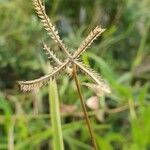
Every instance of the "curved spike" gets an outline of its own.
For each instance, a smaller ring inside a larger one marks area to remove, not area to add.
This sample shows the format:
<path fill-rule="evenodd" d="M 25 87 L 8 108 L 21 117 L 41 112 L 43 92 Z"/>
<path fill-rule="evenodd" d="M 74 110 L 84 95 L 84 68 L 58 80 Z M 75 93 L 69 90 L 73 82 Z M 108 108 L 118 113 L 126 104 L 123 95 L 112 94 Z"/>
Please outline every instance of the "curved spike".
<path fill-rule="evenodd" d="M 106 82 L 100 77 L 102 76 L 100 76 L 93 70 L 80 62 L 74 61 L 74 62 L 81 70 L 82 71 L 88 75 L 101 89 L 102 90 L 106 93 L 110 93 L 111 92 L 109 87 L 107 83 L 106 85 Z"/>
<path fill-rule="evenodd" d="M 22 91 L 30 91 L 38 87 L 39 88 L 48 83 L 50 79 L 51 78 L 53 77 L 64 69 L 69 62 L 70 61 L 66 61 L 66 62 L 62 64 L 54 70 L 48 74 L 37 79 L 28 81 L 18 81 L 18 85 L 19 84 Z"/>
<path fill-rule="evenodd" d="M 93 42 L 101 33 L 105 31 L 105 29 L 101 29 L 103 28 L 97 26 L 94 30 L 90 32 L 90 33 L 85 40 L 81 43 L 79 47 L 73 56 L 74 59 L 80 56 Z"/>
<path fill-rule="evenodd" d="M 54 38 L 54 40 L 61 48 L 68 57 L 70 57 L 70 55 L 67 49 L 60 38 L 58 34 L 58 32 L 55 27 L 56 26 L 53 26 L 50 19 L 47 15 L 45 11 L 45 7 L 42 3 L 41 0 L 33 0 L 33 3 L 36 11 L 39 17 L 40 18 L 43 25 L 47 31 L 49 35 L 50 35 L 53 40 Z"/>
<path fill-rule="evenodd" d="M 43 48 L 46 52 L 46 53 L 48 56 L 48 58 L 52 58 L 58 65 L 61 65 L 63 63 L 58 59 L 60 58 L 57 58 L 53 51 L 51 51 L 49 47 L 44 43 L 43 44 Z"/>

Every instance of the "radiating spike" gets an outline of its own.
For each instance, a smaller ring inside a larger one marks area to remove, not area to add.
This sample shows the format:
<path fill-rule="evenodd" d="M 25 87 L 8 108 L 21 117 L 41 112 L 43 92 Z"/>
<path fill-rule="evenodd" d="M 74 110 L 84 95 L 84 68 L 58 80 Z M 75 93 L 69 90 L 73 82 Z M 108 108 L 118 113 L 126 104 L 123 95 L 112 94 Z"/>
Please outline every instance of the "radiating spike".
<path fill-rule="evenodd" d="M 67 56 L 71 56 L 70 55 L 67 49 L 63 43 L 60 39 L 59 34 L 58 36 L 58 32 L 55 27 L 56 26 L 53 26 L 50 19 L 47 15 L 45 11 L 45 8 L 42 3 L 41 0 L 33 0 L 33 3 L 36 11 L 39 17 L 40 18 L 43 25 L 48 32 L 48 33 L 55 42 L 58 43 L 61 48 Z"/>
<path fill-rule="evenodd" d="M 39 88 L 48 83 L 50 79 L 51 78 L 53 77 L 64 69 L 69 62 L 70 61 L 66 61 L 66 62 L 57 67 L 57 68 L 50 73 L 37 79 L 29 81 L 18 81 L 18 83 L 20 86 L 22 91 L 30 91 L 36 88 Z"/>
<path fill-rule="evenodd" d="M 103 28 L 97 26 L 94 30 L 90 32 L 90 33 L 87 37 L 80 45 L 76 52 L 74 53 L 73 58 L 77 58 L 90 46 L 93 42 L 101 33 L 105 31 L 105 29 L 101 29 Z"/>
<path fill-rule="evenodd" d="M 88 75 L 101 89 L 103 91 L 106 93 L 110 93 L 111 92 L 109 87 L 107 83 L 101 78 L 102 77 L 97 74 L 99 73 L 97 73 L 93 70 L 80 62 L 74 61 L 74 62 L 81 70 L 82 71 Z"/>
<path fill-rule="evenodd" d="M 96 95 L 100 97 L 106 94 L 109 94 L 111 92 L 109 91 L 106 89 L 104 88 L 106 87 L 103 87 L 97 84 L 89 83 L 82 83 L 82 85 L 86 86 L 94 91 Z M 105 90 L 104 91 L 104 89 L 105 89 Z"/>
<path fill-rule="evenodd" d="M 51 51 L 49 47 L 44 43 L 43 44 L 43 48 L 46 52 L 48 56 L 48 58 L 52 58 L 58 65 L 61 65 L 63 63 L 58 59 L 60 58 L 57 58 L 53 51 Z"/>

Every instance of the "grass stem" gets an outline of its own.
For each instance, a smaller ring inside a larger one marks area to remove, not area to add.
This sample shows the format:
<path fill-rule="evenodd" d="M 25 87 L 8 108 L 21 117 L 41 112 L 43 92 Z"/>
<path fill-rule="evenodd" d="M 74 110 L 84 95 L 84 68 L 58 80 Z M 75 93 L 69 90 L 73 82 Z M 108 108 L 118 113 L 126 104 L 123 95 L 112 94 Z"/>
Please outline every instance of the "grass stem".
<path fill-rule="evenodd" d="M 84 115 L 88 128 L 91 138 L 93 144 L 94 150 L 98 150 L 96 142 L 94 136 L 90 121 L 88 115 L 86 107 L 84 103 L 81 91 L 80 85 L 76 72 L 76 66 L 77 65 L 73 64 L 73 75 L 76 85 L 80 100 Z"/>

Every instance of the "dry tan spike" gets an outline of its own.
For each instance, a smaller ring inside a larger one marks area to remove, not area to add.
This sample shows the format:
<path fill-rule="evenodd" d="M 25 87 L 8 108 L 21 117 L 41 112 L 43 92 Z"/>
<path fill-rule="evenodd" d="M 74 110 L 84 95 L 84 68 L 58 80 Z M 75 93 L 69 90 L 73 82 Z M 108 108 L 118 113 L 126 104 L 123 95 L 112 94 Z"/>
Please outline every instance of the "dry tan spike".
<path fill-rule="evenodd" d="M 88 67 L 80 62 L 74 61 L 74 62 L 81 70 L 82 71 L 88 75 L 101 89 L 103 91 L 106 93 L 110 93 L 111 92 L 109 87 L 107 83 L 100 77 L 102 76 L 100 76 L 92 69 Z"/>
<path fill-rule="evenodd" d="M 70 61 L 66 61 L 66 62 L 57 67 L 57 68 L 50 73 L 37 79 L 28 81 L 18 81 L 18 82 L 20 86 L 22 91 L 30 91 L 36 88 L 39 88 L 48 83 L 50 79 L 51 78 L 53 77 L 63 70 L 69 62 Z"/>
<path fill-rule="evenodd" d="M 60 58 L 56 58 L 58 57 L 53 53 L 55 52 L 51 51 L 49 47 L 44 43 L 43 45 L 43 49 L 46 51 L 46 55 L 47 53 L 49 60 L 51 58 L 59 65 L 63 64 L 62 63 L 59 59 Z"/>
<path fill-rule="evenodd" d="M 47 31 L 49 35 L 50 35 L 53 40 L 54 38 L 54 40 L 61 48 L 67 56 L 71 56 L 70 55 L 67 49 L 60 38 L 58 34 L 58 32 L 55 28 L 55 26 L 53 26 L 50 19 L 47 15 L 45 11 L 45 8 L 42 3 L 41 0 L 33 0 L 33 3 L 36 11 L 39 17 L 40 18 L 43 25 Z"/>
<path fill-rule="evenodd" d="M 49 55 L 48 59 L 50 57 L 51 58 L 59 65 L 63 64 L 61 63 L 63 62 L 58 59 L 60 58 L 57 58 L 53 51 L 50 51 L 50 49 L 46 44 L 42 45 L 45 47 L 42 49 L 46 50 L 47 53 L 45 53 Z M 72 73 L 72 69 L 70 67 L 66 67 L 66 71 L 69 75 L 70 77 Z"/>
<path fill-rule="evenodd" d="M 105 31 L 105 29 L 101 29 L 103 28 L 97 26 L 94 30 L 90 32 L 90 33 L 87 37 L 81 44 L 73 56 L 73 58 L 76 58 L 80 56 L 93 42 L 101 33 Z"/>
<path fill-rule="evenodd" d="M 104 94 L 110 94 L 108 92 L 103 90 L 104 88 L 101 86 L 97 84 L 89 83 L 82 83 L 82 85 L 86 86 L 92 90 L 93 90 L 95 94 L 99 97 L 106 95 Z"/>

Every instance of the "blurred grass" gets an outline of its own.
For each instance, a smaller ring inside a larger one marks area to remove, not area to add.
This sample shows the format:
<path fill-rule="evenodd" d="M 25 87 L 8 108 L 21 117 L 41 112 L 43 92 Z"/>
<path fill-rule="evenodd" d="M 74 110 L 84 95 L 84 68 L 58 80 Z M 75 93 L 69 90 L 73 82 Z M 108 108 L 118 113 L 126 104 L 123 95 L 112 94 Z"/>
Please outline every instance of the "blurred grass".
<path fill-rule="evenodd" d="M 49 15 L 57 26 L 61 35 L 68 46 L 75 50 L 91 29 L 100 24 L 107 29 L 103 36 L 98 39 L 92 46 L 82 57 L 83 61 L 101 74 L 108 82 L 112 90 L 112 94 L 107 96 L 103 100 L 103 109 L 112 109 L 127 105 L 128 109 L 123 110 L 118 113 L 110 113 L 104 112 L 104 121 L 97 120 L 93 112 L 91 116 L 92 124 L 96 134 L 96 139 L 99 147 L 103 150 L 150 150 L 150 92 L 150 38 L 149 34 L 150 28 L 150 0 L 142 0 L 138 2 L 135 0 L 96 0 L 91 1 L 73 0 L 69 1 L 61 0 L 45 0 L 47 11 Z M 42 27 L 33 9 L 32 1 L 8 0 L 0 0 L 0 149 L 19 150 L 47 149 L 51 148 L 52 130 L 49 123 L 48 87 L 41 89 L 35 93 L 22 93 L 17 89 L 16 81 L 22 79 L 33 79 L 45 74 L 45 64 L 46 60 L 41 47 L 43 41 L 47 42 L 53 50 L 57 52 L 59 50 L 55 44 L 49 39 Z M 62 115 L 63 132 L 63 136 L 65 144 L 65 150 L 79 150 L 91 149 L 87 132 L 82 116 L 76 116 L 76 113 L 81 111 L 78 95 L 77 96 L 74 83 L 64 75 L 59 77 L 58 82 L 58 89 L 60 97 L 60 103 L 77 106 L 77 110 L 69 115 Z M 82 86 L 85 100 L 93 95 L 92 91 L 88 90 Z M 87 81 L 84 75 L 80 75 L 80 81 Z"/>

